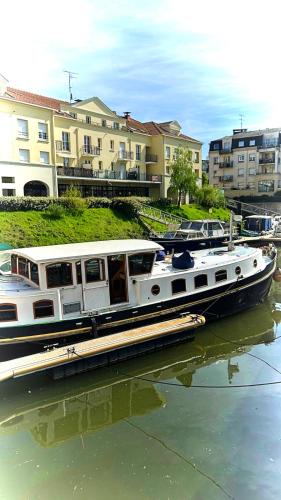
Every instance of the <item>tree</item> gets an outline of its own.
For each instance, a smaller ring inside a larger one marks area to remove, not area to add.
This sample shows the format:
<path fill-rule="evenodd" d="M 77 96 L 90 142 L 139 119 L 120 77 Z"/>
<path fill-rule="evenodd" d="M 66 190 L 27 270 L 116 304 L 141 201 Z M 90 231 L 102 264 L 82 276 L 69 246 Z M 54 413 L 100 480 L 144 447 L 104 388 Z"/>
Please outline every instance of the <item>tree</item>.
<path fill-rule="evenodd" d="M 196 193 L 197 186 L 196 184 L 197 178 L 193 171 L 193 164 L 191 158 L 191 152 L 187 149 L 181 148 L 177 148 L 175 158 L 170 166 L 171 172 L 170 185 L 172 189 L 177 191 L 178 203 L 180 207 L 182 195 L 186 195 L 187 193 L 192 194 Z"/>
<path fill-rule="evenodd" d="M 222 191 L 213 186 L 208 184 L 209 185 L 203 185 L 203 187 L 197 191 L 196 196 L 199 203 L 206 208 L 217 207 L 225 206 L 225 202 L 224 195 Z"/>
<path fill-rule="evenodd" d="M 202 186 L 208 185 L 209 184 L 209 180 L 208 176 L 206 172 L 202 172 Z"/>

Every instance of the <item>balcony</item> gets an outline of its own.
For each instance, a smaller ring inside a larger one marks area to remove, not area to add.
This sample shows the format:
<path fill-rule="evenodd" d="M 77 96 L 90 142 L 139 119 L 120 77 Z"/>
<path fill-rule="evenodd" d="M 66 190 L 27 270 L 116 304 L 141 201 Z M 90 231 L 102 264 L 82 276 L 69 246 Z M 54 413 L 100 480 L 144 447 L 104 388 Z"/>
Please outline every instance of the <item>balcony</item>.
<path fill-rule="evenodd" d="M 70 152 L 70 142 L 66 141 L 55 141 L 56 145 L 56 151 L 65 152 Z"/>
<path fill-rule="evenodd" d="M 219 176 L 219 181 L 224 183 L 233 182 L 233 176 L 221 176 L 220 178 Z"/>
<path fill-rule="evenodd" d="M 153 183 L 162 183 L 162 175 L 150 175 L 139 172 L 135 170 L 129 170 L 125 172 L 116 171 L 108 170 L 92 170 L 91 168 L 75 167 L 69 167 L 57 166 L 57 175 L 67 177 L 75 177 L 102 180 L 125 181 L 152 182 Z"/>
<path fill-rule="evenodd" d="M 23 139 L 27 139 L 29 138 L 29 134 L 27 130 L 26 131 L 22 130 L 18 130 L 17 137 Z"/>
<path fill-rule="evenodd" d="M 256 172 L 256 175 L 275 175 L 273 174 L 277 173 L 272 170 L 260 170 Z"/>
<path fill-rule="evenodd" d="M 123 151 L 123 150 L 118 152 L 118 160 L 125 161 L 132 160 L 134 159 L 134 155 L 133 152 L 127 151 Z"/>
<path fill-rule="evenodd" d="M 39 131 L 38 134 L 39 140 L 46 141 L 48 141 L 48 136 L 47 132 Z"/>
<path fill-rule="evenodd" d="M 83 156 L 90 156 L 94 157 L 95 156 L 99 156 L 100 154 L 101 149 L 99 147 L 95 147 L 90 145 L 85 145 L 80 148 L 80 155 Z"/>
<path fill-rule="evenodd" d="M 227 162 L 226 160 L 225 162 L 221 162 L 219 165 L 219 168 L 232 168 L 233 166 L 233 161 Z"/>
<path fill-rule="evenodd" d="M 146 154 L 145 158 L 145 162 L 148 163 L 157 163 L 158 161 L 158 156 L 155 154 Z"/>
<path fill-rule="evenodd" d="M 269 157 L 260 157 L 259 160 L 259 164 L 266 164 L 275 163 L 275 156 L 271 156 Z"/>
<path fill-rule="evenodd" d="M 230 155 L 232 151 L 231 148 L 223 148 L 218 152 L 221 154 Z"/>

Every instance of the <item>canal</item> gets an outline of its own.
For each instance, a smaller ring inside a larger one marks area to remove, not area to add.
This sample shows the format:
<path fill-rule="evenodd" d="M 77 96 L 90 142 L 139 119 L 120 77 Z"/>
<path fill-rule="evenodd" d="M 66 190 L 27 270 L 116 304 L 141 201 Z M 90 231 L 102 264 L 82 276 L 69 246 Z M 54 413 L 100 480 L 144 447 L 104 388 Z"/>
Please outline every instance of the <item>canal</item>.
<path fill-rule="evenodd" d="M 55 382 L 43 375 L 9 382 L 0 386 L 0 500 L 112 499 L 118 500 L 159 499 L 218 500 L 222 499 L 275 500 L 280 498 L 281 476 L 281 284 L 273 283 L 269 297 L 263 305 L 233 317 L 209 324 L 196 332 L 195 340 L 105 369 Z"/>

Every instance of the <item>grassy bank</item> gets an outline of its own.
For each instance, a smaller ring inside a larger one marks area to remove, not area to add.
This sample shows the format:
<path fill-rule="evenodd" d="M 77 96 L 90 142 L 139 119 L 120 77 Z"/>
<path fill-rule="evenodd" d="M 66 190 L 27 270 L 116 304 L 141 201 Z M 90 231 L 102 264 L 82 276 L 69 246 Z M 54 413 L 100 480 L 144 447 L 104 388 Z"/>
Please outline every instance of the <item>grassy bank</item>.
<path fill-rule="evenodd" d="M 211 211 L 208 210 L 199 205 L 195 204 L 188 205 L 182 205 L 180 208 L 175 205 L 169 205 L 162 210 L 169 212 L 184 218 L 192 220 L 197 219 L 217 219 L 227 221 L 229 221 L 230 217 L 230 211 L 225 208 L 212 208 Z"/>
<path fill-rule="evenodd" d="M 67 214 L 62 218 L 58 220 L 52 220 L 45 215 L 44 212 L 33 211 L 23 212 L 0 212 L 0 242 L 9 244 L 14 247 L 37 246 L 88 241 L 113 239 L 142 238 L 144 235 L 144 231 L 141 225 L 135 220 L 126 216 L 123 212 L 107 208 L 95 208 L 85 210 L 80 216 L 74 216 Z"/>

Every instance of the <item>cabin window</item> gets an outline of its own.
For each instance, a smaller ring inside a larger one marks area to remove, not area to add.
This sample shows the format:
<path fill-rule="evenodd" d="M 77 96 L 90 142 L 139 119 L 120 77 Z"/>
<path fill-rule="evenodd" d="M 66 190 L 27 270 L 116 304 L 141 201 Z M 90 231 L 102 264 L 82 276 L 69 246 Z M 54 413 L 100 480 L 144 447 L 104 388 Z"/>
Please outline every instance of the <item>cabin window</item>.
<path fill-rule="evenodd" d="M 18 274 L 25 277 L 29 278 L 29 262 L 27 259 L 20 257 L 18 259 Z"/>
<path fill-rule="evenodd" d="M 38 265 L 34 263 L 30 262 L 30 278 L 35 284 L 39 285 L 39 280 Z"/>
<path fill-rule="evenodd" d="M 104 260 L 102 259 L 91 259 L 85 262 L 85 270 L 86 282 L 89 283 L 99 281 L 103 281 L 105 278 Z"/>
<path fill-rule="evenodd" d="M 82 278 L 81 265 L 81 261 L 77 261 L 75 265 L 76 269 L 76 276 L 77 284 L 82 284 Z"/>
<path fill-rule="evenodd" d="M 16 305 L 12 304 L 1 304 L 0 307 L 0 321 L 4 321 L 2 322 L 9 321 L 13 321 L 17 320 L 17 309 Z"/>
<path fill-rule="evenodd" d="M 72 267 L 71 263 L 65 262 L 59 262 L 46 266 L 46 270 L 47 286 L 49 288 L 64 286 L 68 286 L 73 284 L 72 275 Z"/>
<path fill-rule="evenodd" d="M 131 276 L 143 274 L 147 274 L 151 272 L 152 267 L 154 260 L 154 253 L 145 253 L 143 254 L 137 254 L 129 256 L 129 275 Z"/>
<path fill-rule="evenodd" d="M 240 266 L 237 266 L 235 269 L 235 271 L 236 275 L 240 275 L 241 274 L 241 270 Z"/>
<path fill-rule="evenodd" d="M 258 260 L 254 259 L 253 264 L 254 267 L 257 267 L 257 261 Z"/>
<path fill-rule="evenodd" d="M 44 317 L 53 316 L 54 316 L 54 310 L 53 301 L 49 300 L 40 300 L 42 301 L 38 301 L 33 304 L 34 317 L 35 319 Z"/>
<path fill-rule="evenodd" d="M 186 280 L 184 279 L 175 279 L 177 280 L 173 280 L 171 284 L 172 284 L 172 294 L 174 294 L 181 293 L 186 291 Z"/>
<path fill-rule="evenodd" d="M 11 257 L 11 271 L 13 274 L 17 274 L 17 255 L 12 254 Z"/>
<path fill-rule="evenodd" d="M 151 289 L 152 296 L 153 295 L 158 295 L 160 292 L 160 286 L 156 284 L 157 285 L 153 285 Z"/>
<path fill-rule="evenodd" d="M 220 270 L 215 273 L 215 281 L 218 282 L 222 281 L 227 279 L 227 271 L 225 270 Z"/>
<path fill-rule="evenodd" d="M 207 274 L 201 274 L 197 276 L 195 276 L 194 280 L 194 284 L 195 288 L 203 287 L 208 285 L 208 281 Z"/>

